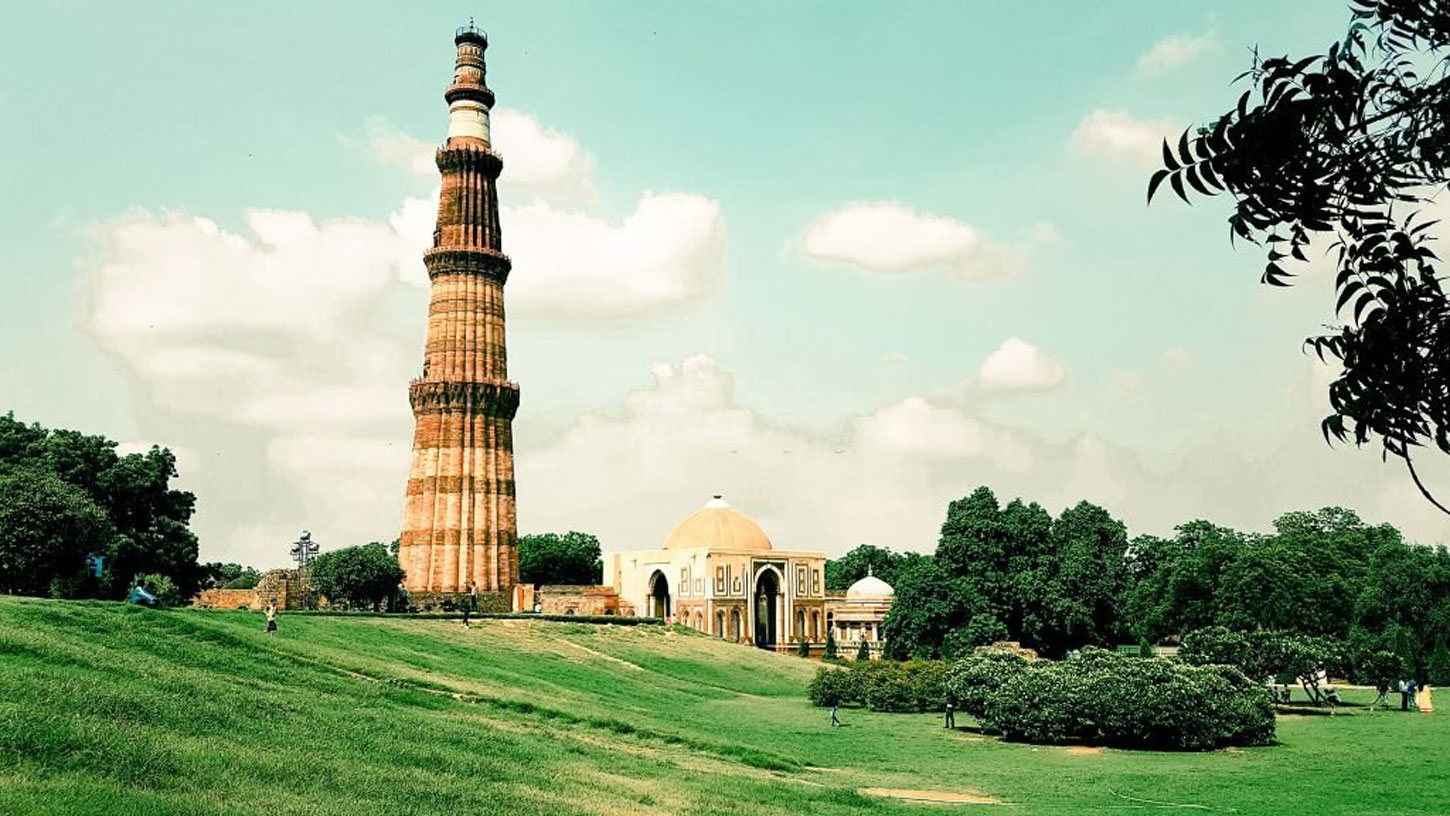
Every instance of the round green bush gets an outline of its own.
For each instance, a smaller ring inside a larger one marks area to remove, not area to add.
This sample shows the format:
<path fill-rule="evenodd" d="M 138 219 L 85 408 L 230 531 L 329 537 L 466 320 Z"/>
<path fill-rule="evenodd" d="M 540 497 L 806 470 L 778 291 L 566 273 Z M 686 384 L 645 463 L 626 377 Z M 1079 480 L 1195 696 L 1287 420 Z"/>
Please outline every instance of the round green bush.
<path fill-rule="evenodd" d="M 808 697 L 813 705 L 827 707 L 848 704 L 855 684 L 848 670 L 828 667 L 820 667 L 808 687 Z"/>
<path fill-rule="evenodd" d="M 988 696 L 985 714 L 980 720 L 983 726 L 1011 740 L 1043 744 L 1057 744 L 1089 735 L 1090 727 L 1083 711 L 1082 678 L 1079 667 L 1063 663 L 1040 661 L 1040 665 L 1024 663 L 1024 668 Z"/>
<path fill-rule="evenodd" d="M 1017 653 L 1002 651 L 988 651 L 966 657 L 952 664 L 945 679 L 946 693 L 959 710 L 979 720 L 984 716 L 988 697 L 1002 685 L 1022 671 L 1026 660 Z"/>
<path fill-rule="evenodd" d="M 947 685 L 964 711 L 975 716 L 984 727 L 1012 740 L 1048 744 L 1082 740 L 1118 747 L 1168 750 L 1205 750 L 1226 745 L 1262 745 L 1274 740 L 1274 711 L 1263 688 L 1232 666 L 1192 666 L 1162 658 L 1143 658 L 1086 647 L 1078 659 L 1059 662 L 1011 660 L 983 655 L 957 662 Z"/>

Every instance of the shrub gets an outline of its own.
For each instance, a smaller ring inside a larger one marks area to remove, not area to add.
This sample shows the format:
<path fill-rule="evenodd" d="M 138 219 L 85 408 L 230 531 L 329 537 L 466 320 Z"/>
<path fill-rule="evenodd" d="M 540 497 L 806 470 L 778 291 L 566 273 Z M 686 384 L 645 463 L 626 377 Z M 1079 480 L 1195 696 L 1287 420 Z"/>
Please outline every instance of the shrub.
<path fill-rule="evenodd" d="M 983 726 L 1009 739 L 1037 743 L 1059 743 L 1085 738 L 1116 747 L 1201 750 L 1227 745 L 1257 745 L 1271 742 L 1274 736 L 1274 708 L 1261 687 L 1234 667 L 1223 665 L 1193 666 L 1162 658 L 1141 658 L 1088 647 L 1077 660 L 1029 662 L 1004 653 L 978 655 L 953 665 L 948 686 L 962 710 L 976 717 Z"/>
<path fill-rule="evenodd" d="M 1021 672 L 1026 660 L 1016 653 L 1001 651 L 988 651 L 961 659 L 952 665 L 945 679 L 946 691 L 958 709 L 980 721 L 984 716 L 988 697 L 1010 679 Z"/>
<path fill-rule="evenodd" d="M 867 707 L 874 711 L 902 713 L 919 710 L 913 687 L 909 680 L 894 661 L 881 661 L 868 670 L 855 670 L 864 676 L 865 695 Z"/>
<path fill-rule="evenodd" d="M 828 630 L 823 653 L 822 659 L 828 661 L 833 661 L 839 659 L 836 642 L 832 632 Z"/>
<path fill-rule="evenodd" d="M 944 709 L 946 699 L 945 680 L 947 665 L 939 661 L 917 661 L 903 662 L 883 660 L 879 661 L 857 661 L 844 668 L 821 667 L 808 687 L 808 696 L 813 704 L 820 706 L 839 705 L 864 705 L 875 711 L 892 712 L 915 712 Z"/>
<path fill-rule="evenodd" d="M 157 605 L 163 607 L 180 606 L 184 600 L 175 582 L 168 576 L 157 573 L 138 575 L 135 582 L 149 589 L 156 597 Z"/>
<path fill-rule="evenodd" d="M 799 641 L 797 649 L 797 654 L 799 657 L 808 658 L 810 655 L 810 646 L 808 641 L 804 639 Z"/>
<path fill-rule="evenodd" d="M 981 719 L 983 726 L 1002 735 L 1007 739 L 1035 743 L 1055 744 L 1089 735 L 1088 720 L 1082 711 L 1081 666 L 1075 663 L 1042 661 L 1042 665 L 1023 664 L 1023 668 L 988 696 L 985 714 Z"/>
<path fill-rule="evenodd" d="M 853 702 L 859 703 L 859 692 L 856 683 L 849 670 L 829 667 L 820 667 L 808 687 L 808 697 L 814 705 L 824 707 L 849 704 Z"/>
<path fill-rule="evenodd" d="M 868 661 L 872 658 L 868 641 L 864 640 L 860 641 L 855 657 L 857 661 Z"/>

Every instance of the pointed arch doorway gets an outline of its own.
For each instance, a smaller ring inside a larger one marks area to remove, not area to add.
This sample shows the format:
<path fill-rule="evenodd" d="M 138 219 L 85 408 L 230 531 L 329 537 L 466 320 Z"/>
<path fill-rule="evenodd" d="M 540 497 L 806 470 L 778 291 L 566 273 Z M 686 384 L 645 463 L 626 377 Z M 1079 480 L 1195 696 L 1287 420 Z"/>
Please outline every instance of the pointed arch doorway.
<path fill-rule="evenodd" d="M 753 607 L 755 627 L 754 640 L 757 647 L 764 649 L 773 649 L 779 640 L 779 602 L 781 586 L 778 573 L 774 569 L 764 568 L 756 576 L 753 598 Z"/>
<path fill-rule="evenodd" d="M 671 611 L 671 600 L 667 580 L 661 571 L 657 570 L 651 574 L 649 581 L 649 616 L 664 620 L 669 618 Z"/>

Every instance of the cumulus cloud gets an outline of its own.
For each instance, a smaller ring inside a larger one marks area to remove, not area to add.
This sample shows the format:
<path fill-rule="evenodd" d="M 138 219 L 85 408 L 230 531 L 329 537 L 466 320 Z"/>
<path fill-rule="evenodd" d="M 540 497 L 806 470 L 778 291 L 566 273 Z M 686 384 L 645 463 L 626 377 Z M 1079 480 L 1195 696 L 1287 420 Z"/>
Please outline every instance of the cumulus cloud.
<path fill-rule="evenodd" d="M 1165 139 L 1176 139 L 1183 129 L 1180 124 L 1164 119 L 1137 119 L 1126 113 L 1097 110 L 1085 117 L 1071 135 L 1071 146 L 1084 154 L 1125 161 L 1144 166 L 1152 166 L 1161 160 L 1161 145 Z"/>
<path fill-rule="evenodd" d="M 646 192 L 629 215 L 616 223 L 584 212 L 559 209 L 543 202 L 502 209 L 501 219 L 507 251 L 513 256 L 516 273 L 510 278 L 509 291 L 511 310 L 544 315 L 628 317 L 671 308 L 713 291 L 724 274 L 724 228 L 717 203 L 698 194 Z"/>
<path fill-rule="evenodd" d="M 235 537 L 238 524 L 323 527 L 350 544 L 397 526 L 398 508 L 380 499 L 377 489 L 390 482 L 395 493 L 405 477 L 411 415 L 402 388 L 421 357 L 421 321 L 389 320 L 395 302 L 409 303 L 414 314 L 423 314 L 426 292 L 403 281 L 415 277 L 423 244 L 406 202 L 389 220 L 344 219 L 317 222 L 305 213 L 260 210 L 244 213 L 245 232 L 229 232 L 210 219 L 135 212 L 96 229 L 99 263 L 93 275 L 88 331 L 127 365 L 150 418 L 164 417 L 169 446 L 208 453 L 207 467 L 198 471 L 192 454 L 184 471 L 187 486 L 205 497 L 199 521 L 212 552 L 272 564 L 278 554 L 240 552 Z M 357 451 L 374 452 L 360 460 Z"/>
<path fill-rule="evenodd" d="M 1187 64 L 1219 47 L 1216 35 L 1212 30 L 1198 35 L 1179 34 L 1167 37 L 1156 42 L 1139 59 L 1137 70 L 1143 74 L 1155 74 L 1169 71 Z"/>
<path fill-rule="evenodd" d="M 987 424 L 955 407 L 913 397 L 853 419 L 838 433 L 781 426 L 736 401 L 733 379 L 713 358 L 697 354 L 678 363 L 652 365 L 653 384 L 628 396 L 621 409 L 587 413 L 557 439 L 519 451 L 520 527 L 526 530 L 588 528 L 613 548 L 657 546 L 675 522 L 717 492 L 762 523 L 778 547 L 841 551 L 865 540 L 900 548 L 930 548 L 947 501 L 959 495 L 961 480 L 998 472 L 1022 474 L 1032 465 L 1032 452 L 1015 434 Z"/>
<path fill-rule="evenodd" d="M 404 386 L 421 365 L 428 282 L 421 255 L 431 242 L 437 193 L 405 200 L 386 218 L 317 219 L 306 212 L 260 209 L 243 212 L 236 227 L 197 215 L 135 211 L 95 227 L 86 326 L 99 345 L 116 356 L 135 382 L 142 427 L 165 428 L 168 447 L 208 452 L 205 469 L 187 468 L 187 485 L 204 497 L 198 523 L 210 555 L 273 564 L 286 555 L 284 530 L 311 527 L 338 545 L 385 536 L 398 528 L 413 424 Z M 501 208 L 505 245 L 515 264 L 508 292 L 510 316 L 631 319 L 672 308 L 713 290 L 723 273 L 724 231 L 717 203 L 695 194 L 645 192 L 632 212 L 614 221 L 541 199 Z M 526 115 L 503 112 L 496 135 L 515 152 L 508 169 L 550 196 L 588 182 L 593 163 L 574 141 Z M 377 122 L 369 123 L 369 143 L 379 157 L 431 177 L 433 147 Z M 279 550 L 254 553 L 258 542 L 275 538 Z"/>
<path fill-rule="evenodd" d="M 510 108 L 497 108 L 492 115 L 492 136 L 495 147 L 504 160 L 506 175 L 500 185 L 504 193 L 525 192 L 554 197 L 563 196 L 574 197 L 592 193 L 595 168 L 594 158 L 586 153 L 574 137 L 543 125 L 534 115 Z"/>
<path fill-rule="evenodd" d="M 1182 448 L 1167 466 L 1149 467 L 1140 452 L 1090 431 L 1075 432 L 1056 442 L 995 422 L 965 406 L 921 396 L 909 397 L 824 429 L 786 427 L 737 400 L 732 376 L 711 357 L 695 355 L 677 364 L 655 363 L 652 384 L 633 393 L 618 408 L 587 413 L 559 436 L 519 447 L 519 520 L 522 530 L 590 529 L 612 550 L 658 546 L 674 524 L 716 492 L 761 523 L 777 547 L 840 553 L 860 543 L 930 552 L 948 503 L 985 483 L 1004 501 L 1019 496 L 1040 502 L 1053 514 L 1084 499 L 1101 505 L 1126 522 L 1133 533 L 1170 533 L 1173 526 L 1198 517 L 1247 529 L 1263 529 L 1281 512 L 1338 503 L 1360 508 L 1367 518 L 1403 520 L 1411 534 L 1438 530 L 1432 513 L 1419 513 L 1400 472 L 1376 467 L 1373 456 L 1323 447 L 1311 418 L 1265 440 L 1220 430 Z M 1306 368 L 1299 393 L 1307 405 L 1279 405 L 1290 414 L 1307 407 L 1311 372 Z"/>
<path fill-rule="evenodd" d="M 981 279 L 1010 275 L 1024 263 L 1025 247 L 990 240 L 980 230 L 958 219 L 922 212 L 899 202 L 866 202 L 847 205 L 816 220 L 805 232 L 802 243 L 806 255 L 821 261 L 848 263 L 875 273 L 898 274 L 938 268 L 949 269 L 960 278 Z"/>
<path fill-rule="evenodd" d="M 1012 337 L 1003 342 L 980 366 L 977 373 L 977 384 L 984 389 L 1001 390 L 1041 390 L 1057 388 L 1066 383 L 1067 371 L 1065 364 L 1033 345 L 1016 337 Z"/>

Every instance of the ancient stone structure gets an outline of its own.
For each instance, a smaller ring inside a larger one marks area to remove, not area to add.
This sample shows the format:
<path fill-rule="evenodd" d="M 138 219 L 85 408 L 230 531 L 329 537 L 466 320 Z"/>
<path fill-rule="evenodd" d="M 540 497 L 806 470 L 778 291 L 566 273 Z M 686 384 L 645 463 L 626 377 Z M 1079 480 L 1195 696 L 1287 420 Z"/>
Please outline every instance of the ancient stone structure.
<path fill-rule="evenodd" d="M 326 599 L 318 597 L 308 591 L 310 586 L 306 573 L 295 569 L 275 569 L 265 573 L 254 589 L 203 589 L 193 598 L 192 606 L 198 608 L 243 609 L 262 610 L 272 601 L 282 610 L 295 610 L 303 608 L 304 598 L 308 604 L 327 606 Z"/>
<path fill-rule="evenodd" d="M 848 659 L 856 659 L 863 641 L 872 660 L 882 657 L 885 643 L 882 627 L 886 616 L 894 602 L 894 589 L 869 571 L 868 575 L 854 582 L 840 598 L 829 598 L 827 602 L 829 626 L 836 641 L 839 654 Z"/>
<path fill-rule="evenodd" d="M 447 140 L 435 155 L 443 181 L 432 248 L 424 254 L 431 290 L 422 375 L 410 384 L 409 395 L 416 422 L 399 555 L 412 605 L 426 607 L 476 584 L 482 607 L 507 609 L 511 590 L 517 583 L 517 567 L 512 422 L 518 406 L 519 388 L 507 378 L 503 289 L 511 263 L 501 251 L 497 183 L 503 163 L 490 144 L 489 116 L 495 96 L 485 83 L 486 34 L 470 25 L 457 31 L 455 75 L 444 96 L 449 105 Z"/>
<path fill-rule="evenodd" d="M 538 612 L 543 614 L 605 616 L 615 615 L 634 616 L 634 609 L 626 603 L 622 603 L 617 592 L 610 587 L 585 585 L 547 585 L 539 588 L 534 594 Z"/>
<path fill-rule="evenodd" d="M 619 597 L 620 608 L 633 607 L 636 613 L 671 620 L 735 642 L 750 643 L 769 650 L 792 651 L 802 642 L 823 647 L 826 630 L 825 555 L 821 552 L 776 549 L 759 525 L 717 496 L 675 526 L 660 549 L 608 553 L 604 560 L 604 581 Z"/>

